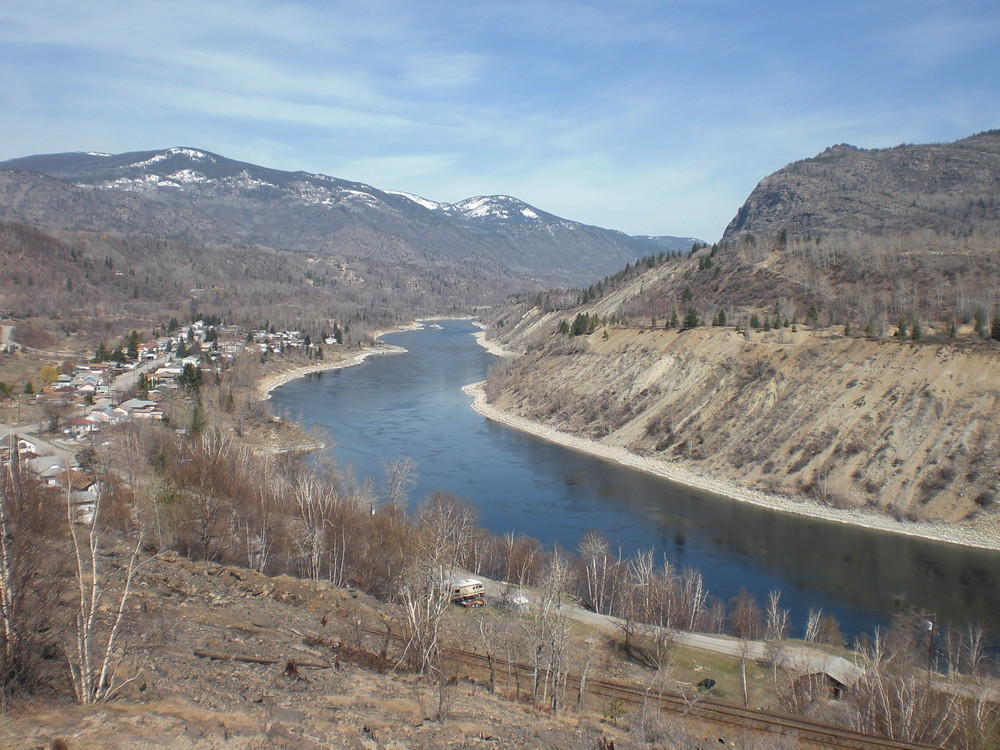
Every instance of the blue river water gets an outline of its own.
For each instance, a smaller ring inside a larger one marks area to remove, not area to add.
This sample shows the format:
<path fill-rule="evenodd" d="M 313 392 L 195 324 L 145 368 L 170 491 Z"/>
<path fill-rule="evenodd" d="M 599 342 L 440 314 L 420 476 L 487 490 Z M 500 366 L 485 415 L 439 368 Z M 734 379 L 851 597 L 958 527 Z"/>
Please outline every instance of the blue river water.
<path fill-rule="evenodd" d="M 652 548 L 678 566 L 701 570 L 710 593 L 728 602 L 743 586 L 764 600 L 771 589 L 779 589 L 796 628 L 801 629 L 811 606 L 834 614 L 848 637 L 887 623 L 895 612 L 913 606 L 935 615 L 939 623 L 981 622 L 995 637 L 1000 631 L 1000 553 L 955 546 L 771 511 L 680 485 L 580 453 L 486 420 L 470 408 L 471 398 L 461 391 L 463 385 L 484 379 L 495 358 L 477 344 L 468 321 L 442 321 L 432 327 L 386 335 L 382 340 L 408 349 L 406 353 L 372 357 L 359 366 L 314 374 L 277 388 L 271 396 L 275 411 L 327 429 L 335 444 L 331 453 L 341 467 L 350 467 L 357 477 L 382 477 L 385 463 L 404 455 L 417 462 L 417 484 L 411 493 L 411 507 L 435 489 L 467 499 L 478 509 L 481 525 L 495 533 L 513 532 L 572 549 L 588 529 L 600 529 L 613 546 L 627 554 Z"/>

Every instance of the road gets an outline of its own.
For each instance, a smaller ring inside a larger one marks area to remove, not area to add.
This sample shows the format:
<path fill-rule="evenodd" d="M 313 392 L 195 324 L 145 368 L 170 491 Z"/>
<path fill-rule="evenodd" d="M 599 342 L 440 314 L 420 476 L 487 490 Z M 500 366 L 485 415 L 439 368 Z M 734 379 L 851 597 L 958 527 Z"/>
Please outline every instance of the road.
<path fill-rule="evenodd" d="M 671 642 L 699 650 L 754 661 L 775 659 L 780 666 L 801 673 L 816 673 L 827 672 L 840 678 L 850 679 L 859 677 L 862 670 L 851 662 L 841 657 L 832 655 L 821 649 L 802 644 L 787 644 L 773 650 L 766 642 L 742 640 L 723 636 L 683 631 L 670 631 L 668 637 Z M 575 603 L 562 603 L 561 610 L 569 617 L 609 633 L 621 633 L 628 626 L 632 631 L 656 634 L 656 626 L 628 623 L 621 618 L 604 615 L 586 609 Z M 505 585 L 479 576 L 473 576 L 483 581 L 488 596 L 500 597 Z M 525 589 L 524 594 L 538 601 L 537 593 Z"/>

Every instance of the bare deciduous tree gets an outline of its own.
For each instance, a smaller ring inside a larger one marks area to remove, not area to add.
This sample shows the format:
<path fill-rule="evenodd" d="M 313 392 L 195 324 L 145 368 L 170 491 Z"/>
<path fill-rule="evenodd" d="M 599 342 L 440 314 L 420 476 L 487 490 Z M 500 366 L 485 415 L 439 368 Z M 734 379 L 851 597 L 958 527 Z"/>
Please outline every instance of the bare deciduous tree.
<path fill-rule="evenodd" d="M 34 479 L 22 471 L 14 436 L 10 436 L 7 459 L 0 468 L 0 698 L 17 688 L 31 688 L 37 676 L 35 657 L 38 650 L 32 642 L 49 629 L 47 623 L 53 604 L 59 593 L 59 577 L 56 573 L 56 561 L 45 540 L 54 534 L 52 515 L 48 507 L 51 500 Z"/>
<path fill-rule="evenodd" d="M 579 555 L 584 568 L 587 600 L 594 611 L 603 614 L 611 614 L 619 587 L 616 574 L 621 561 L 611 555 L 609 544 L 600 531 L 593 529 L 586 532 L 581 539 L 578 546 Z"/>
<path fill-rule="evenodd" d="M 558 710 L 562 703 L 562 694 L 567 674 L 565 653 L 569 632 L 570 620 L 562 608 L 562 599 L 568 592 L 573 582 L 573 574 L 565 554 L 557 548 L 551 555 L 539 592 L 538 599 L 527 622 L 529 640 L 533 655 L 532 686 L 532 699 L 537 703 L 548 706 L 553 710 Z"/>
<path fill-rule="evenodd" d="M 417 479 L 416 472 L 416 462 L 409 457 L 402 456 L 382 465 L 385 476 L 386 486 L 386 494 L 388 501 L 402 509 L 406 508 L 410 492 L 416 484 Z"/>
<path fill-rule="evenodd" d="M 142 534 L 140 529 L 126 565 L 124 583 L 109 607 L 104 607 L 103 600 L 109 596 L 106 590 L 107 583 L 100 562 L 100 546 L 103 535 L 100 514 L 101 503 L 99 498 L 95 503 L 92 517 L 87 523 L 79 523 L 75 517 L 73 505 L 67 494 L 67 518 L 75 563 L 74 575 L 77 588 L 75 626 L 72 630 L 72 641 L 65 651 L 74 693 L 79 703 L 88 704 L 109 700 L 137 676 L 122 679 L 118 672 L 124 656 L 120 640 L 133 580 L 139 565 L 139 554 L 142 543 Z"/>
<path fill-rule="evenodd" d="M 417 516 L 417 541 L 415 553 L 404 569 L 399 584 L 399 595 L 405 608 L 410 637 L 404 656 L 408 655 L 421 672 L 436 675 L 438 670 L 441 620 L 450 602 L 451 585 L 456 573 L 462 547 L 475 522 L 475 515 L 472 508 L 448 493 L 435 492 L 420 506 Z"/>
<path fill-rule="evenodd" d="M 789 610 L 780 607 L 780 591 L 776 590 L 772 590 L 769 594 L 766 612 L 766 622 L 764 639 L 768 641 L 776 641 L 784 639 L 787 634 L 789 626 Z"/>

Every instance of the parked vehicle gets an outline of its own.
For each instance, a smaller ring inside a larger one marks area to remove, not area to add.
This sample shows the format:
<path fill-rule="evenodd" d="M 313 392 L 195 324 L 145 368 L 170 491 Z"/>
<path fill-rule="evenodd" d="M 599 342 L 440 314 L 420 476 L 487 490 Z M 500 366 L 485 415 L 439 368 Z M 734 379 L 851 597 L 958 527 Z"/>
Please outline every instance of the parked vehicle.
<path fill-rule="evenodd" d="M 452 603 L 465 607 L 481 607 L 485 606 L 485 588 L 480 580 L 469 578 L 453 581 L 451 589 L 451 599 Z"/>

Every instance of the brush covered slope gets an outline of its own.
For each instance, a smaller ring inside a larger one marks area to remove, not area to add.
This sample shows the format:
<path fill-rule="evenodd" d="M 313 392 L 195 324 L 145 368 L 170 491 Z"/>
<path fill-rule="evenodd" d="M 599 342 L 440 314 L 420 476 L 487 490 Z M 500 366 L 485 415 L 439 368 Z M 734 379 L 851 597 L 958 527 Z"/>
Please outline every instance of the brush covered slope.
<path fill-rule="evenodd" d="M 1000 523 L 1000 341 L 1000 314 L 994 292 L 1000 285 L 1000 237 L 988 219 L 964 228 L 953 222 L 936 230 L 826 233 L 794 230 L 789 212 L 772 235 L 738 232 L 713 247 L 697 246 L 686 257 L 651 257 L 584 290 L 521 297 L 495 317 L 490 336 L 523 355 L 493 369 L 486 389 L 495 406 L 558 428 L 756 489 L 840 508 L 866 509 L 904 519 L 963 523 L 984 543 L 995 544 Z M 933 175 L 924 190 L 929 196 L 940 179 Z"/>

